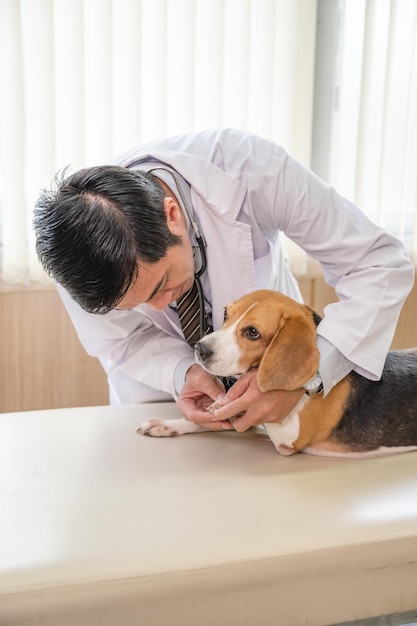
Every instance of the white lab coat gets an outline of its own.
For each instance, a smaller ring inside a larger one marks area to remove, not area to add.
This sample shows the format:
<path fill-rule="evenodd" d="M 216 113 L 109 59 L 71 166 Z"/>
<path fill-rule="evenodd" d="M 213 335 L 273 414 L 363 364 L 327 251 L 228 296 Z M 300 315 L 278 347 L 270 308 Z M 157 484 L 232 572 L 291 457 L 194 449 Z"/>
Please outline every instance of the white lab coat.
<path fill-rule="evenodd" d="M 152 160 L 173 167 L 191 186 L 192 205 L 198 222 L 207 242 L 207 274 L 211 291 L 214 330 L 222 324 L 224 305 L 257 288 L 268 288 L 281 291 L 297 299 L 301 299 L 297 285 L 285 262 L 279 239 L 280 230 L 321 263 L 327 282 L 336 288 L 340 302 L 328 306 L 318 332 L 355 365 L 355 369 L 371 379 L 379 378 L 393 334 L 401 306 L 413 283 L 413 268 L 400 242 L 370 222 L 356 207 L 286 153 L 282 147 L 256 136 L 234 130 L 217 130 L 177 137 L 136 148 L 116 158 L 113 164 L 140 170 L 140 163 Z M 61 287 L 60 292 L 80 338 L 88 353 L 98 357 L 107 371 L 112 403 L 134 403 L 175 398 L 174 373 L 180 361 L 192 357 L 192 350 L 184 340 L 176 313 L 169 309 L 159 312 L 145 304 L 128 311 L 114 311 L 102 316 L 85 313 Z"/>

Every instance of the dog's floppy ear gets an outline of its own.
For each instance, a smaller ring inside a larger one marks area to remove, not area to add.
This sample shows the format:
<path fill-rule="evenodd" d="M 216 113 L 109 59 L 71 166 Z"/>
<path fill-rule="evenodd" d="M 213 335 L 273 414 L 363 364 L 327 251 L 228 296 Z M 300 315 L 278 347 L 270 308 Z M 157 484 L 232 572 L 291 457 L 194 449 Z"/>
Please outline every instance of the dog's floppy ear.
<path fill-rule="evenodd" d="M 289 317 L 283 322 L 266 350 L 259 367 L 257 379 L 260 390 L 264 392 L 272 390 L 293 390 L 301 387 L 314 376 L 318 369 L 319 353 L 316 344 L 316 335 L 314 325 L 301 313 L 300 315 Z"/>

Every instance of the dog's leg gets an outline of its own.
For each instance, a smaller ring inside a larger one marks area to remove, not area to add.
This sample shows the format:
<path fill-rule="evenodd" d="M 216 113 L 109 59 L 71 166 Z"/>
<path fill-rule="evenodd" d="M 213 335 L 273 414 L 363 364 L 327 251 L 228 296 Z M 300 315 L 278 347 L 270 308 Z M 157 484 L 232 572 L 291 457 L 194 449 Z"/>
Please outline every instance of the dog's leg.
<path fill-rule="evenodd" d="M 137 432 L 143 435 L 154 437 L 168 437 L 177 436 L 190 433 L 194 433 L 207 431 L 207 429 L 183 418 L 173 419 L 175 420 L 152 419 L 144 422 L 137 427 Z"/>
<path fill-rule="evenodd" d="M 279 453 L 286 456 L 292 455 L 298 451 L 293 445 L 296 441 L 300 433 L 300 419 L 299 414 L 302 410 L 309 399 L 305 394 L 299 401 L 296 406 L 286 418 L 281 423 L 265 423 L 264 426 L 268 435 Z"/>

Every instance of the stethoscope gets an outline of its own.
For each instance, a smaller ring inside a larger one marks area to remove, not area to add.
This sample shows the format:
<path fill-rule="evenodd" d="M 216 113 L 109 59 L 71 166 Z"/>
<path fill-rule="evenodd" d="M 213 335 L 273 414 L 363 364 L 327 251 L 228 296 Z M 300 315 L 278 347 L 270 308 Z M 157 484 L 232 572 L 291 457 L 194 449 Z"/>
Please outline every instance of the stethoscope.
<path fill-rule="evenodd" d="M 200 333 L 200 339 L 204 335 L 205 317 L 205 313 L 204 296 L 200 280 L 199 280 L 206 270 L 207 266 L 206 246 L 207 246 L 205 238 L 201 232 L 197 223 L 193 218 L 193 216 L 180 185 L 178 178 L 174 172 L 164 167 L 159 166 L 147 171 L 148 173 L 152 173 L 156 171 L 163 171 L 168 173 L 172 178 L 175 184 L 183 206 L 189 219 L 200 253 L 201 266 L 198 271 L 194 273 L 195 279 L 195 283 L 197 288 L 199 301 Z M 129 165 L 130 168 L 137 163 L 135 163 Z"/>
<path fill-rule="evenodd" d="M 178 193 L 188 217 L 194 233 L 200 252 L 201 265 L 199 270 L 195 274 L 195 278 L 199 279 L 205 272 L 207 265 L 207 258 L 205 249 L 207 245 L 204 237 L 199 228 L 198 224 L 193 218 L 193 216 L 180 185 L 178 178 L 174 172 L 165 168 L 159 166 L 147 171 L 152 174 L 155 171 L 163 171 L 171 175 L 175 183 Z"/>

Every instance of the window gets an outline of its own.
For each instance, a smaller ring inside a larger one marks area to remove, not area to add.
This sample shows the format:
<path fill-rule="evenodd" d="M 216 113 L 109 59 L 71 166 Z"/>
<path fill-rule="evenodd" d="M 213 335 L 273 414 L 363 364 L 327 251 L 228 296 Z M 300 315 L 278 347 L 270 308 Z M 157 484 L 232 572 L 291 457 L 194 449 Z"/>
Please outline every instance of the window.
<path fill-rule="evenodd" d="M 373 220 L 403 240 L 414 258 L 417 252 L 417 4 L 412 0 L 320 0 L 318 4 L 318 29 L 312 167 L 323 178 L 327 180 L 341 193 L 351 199 Z"/>
<path fill-rule="evenodd" d="M 414 254 L 417 250 L 417 5 L 414 0 L 192 0 L 54 0 L 25 1 L 3 0 L 0 6 L 0 238 L 3 242 L 1 262 L 3 279 L 11 283 L 46 279 L 36 259 L 31 221 L 32 209 L 41 188 L 49 186 L 56 172 L 69 165 L 72 169 L 108 161 L 113 154 L 149 139 L 216 126 L 233 126 L 256 132 L 274 140 L 353 200 L 374 220 L 403 239 Z"/>
<path fill-rule="evenodd" d="M 44 279 L 35 255 L 31 219 L 32 208 L 41 188 L 49 186 L 55 172 L 69 165 L 74 169 L 107 161 L 113 154 L 153 138 L 215 126 L 234 126 L 260 133 L 284 144 L 288 150 L 307 163 L 310 155 L 316 3 L 310 0 L 149 0 L 49 0 L 26 1 L 4 0 L 0 4 L 0 78 L 2 86 L 0 98 L 0 178 L 4 244 L 2 262 L 4 279 L 10 282 Z"/>

